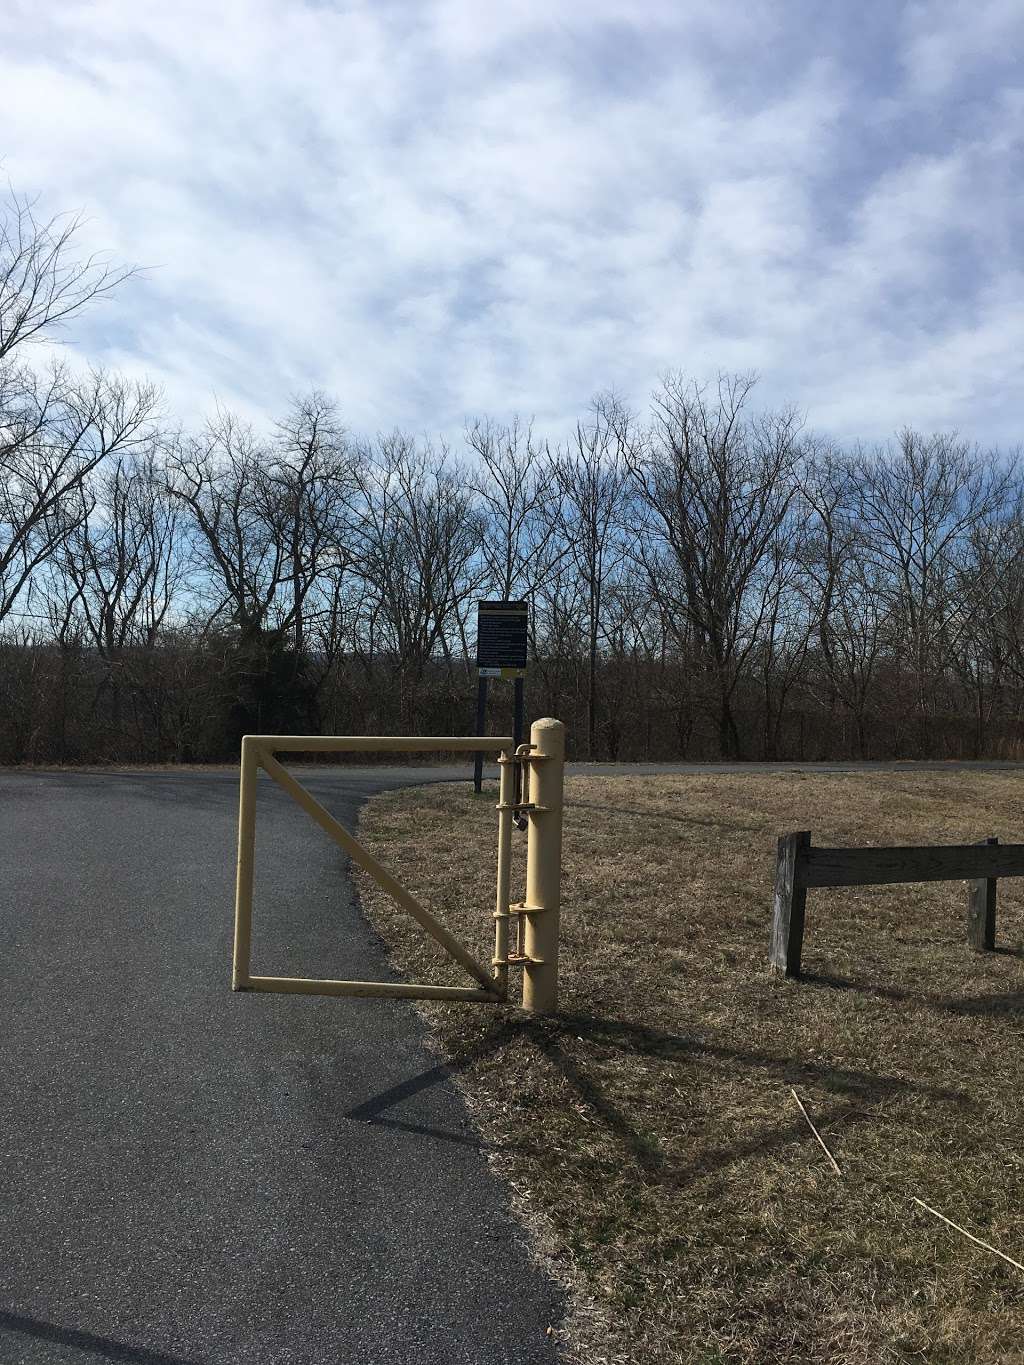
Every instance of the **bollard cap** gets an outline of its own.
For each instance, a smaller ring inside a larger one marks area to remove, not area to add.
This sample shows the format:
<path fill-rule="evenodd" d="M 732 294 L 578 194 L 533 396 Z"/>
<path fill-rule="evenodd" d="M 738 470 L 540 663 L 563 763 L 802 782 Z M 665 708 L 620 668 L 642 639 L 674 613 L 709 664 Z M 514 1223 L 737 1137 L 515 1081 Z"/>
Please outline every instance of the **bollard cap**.
<path fill-rule="evenodd" d="M 548 754 L 564 752 L 566 727 L 562 721 L 550 717 L 546 717 L 534 721 L 531 726 L 531 742 L 535 745 L 539 752 Z"/>

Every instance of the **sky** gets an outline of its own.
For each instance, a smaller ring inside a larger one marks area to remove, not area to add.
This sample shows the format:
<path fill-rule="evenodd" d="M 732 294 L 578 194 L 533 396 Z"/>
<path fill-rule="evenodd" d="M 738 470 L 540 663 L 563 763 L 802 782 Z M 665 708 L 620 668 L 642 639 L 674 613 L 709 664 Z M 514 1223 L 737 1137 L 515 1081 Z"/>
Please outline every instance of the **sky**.
<path fill-rule="evenodd" d="M 810 428 L 842 441 L 883 439 L 901 426 L 951 430 L 1004 449 L 1024 439 L 1024 165 L 1024 4 L 1019 0 L 772 0 L 476 0 L 202 0 L 4 0 L 0 7 L 0 173 L 44 212 L 83 211 L 82 243 L 148 269 L 74 326 L 64 345 L 70 356 L 156 379 L 174 416 L 194 426 L 219 403 L 261 424 L 275 419 L 293 394 L 317 386 L 335 395 L 347 425 L 362 433 L 399 427 L 456 438 L 468 417 L 521 413 L 554 441 L 603 389 L 642 409 L 663 372 L 757 371 L 761 405 L 796 404 Z"/>

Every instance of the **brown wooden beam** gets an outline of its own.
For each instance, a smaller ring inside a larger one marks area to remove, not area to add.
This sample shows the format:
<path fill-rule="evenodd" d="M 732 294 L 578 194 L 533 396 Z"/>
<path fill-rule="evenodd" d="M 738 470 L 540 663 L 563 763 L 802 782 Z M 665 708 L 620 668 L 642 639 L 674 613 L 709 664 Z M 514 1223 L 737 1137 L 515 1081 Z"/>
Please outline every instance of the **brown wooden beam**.
<path fill-rule="evenodd" d="M 1024 876 L 1024 844 L 992 844 L 851 849 L 846 848 L 806 847 L 800 849 L 795 870 L 795 885 L 806 888 L 941 881 L 989 879 L 1008 876 Z"/>

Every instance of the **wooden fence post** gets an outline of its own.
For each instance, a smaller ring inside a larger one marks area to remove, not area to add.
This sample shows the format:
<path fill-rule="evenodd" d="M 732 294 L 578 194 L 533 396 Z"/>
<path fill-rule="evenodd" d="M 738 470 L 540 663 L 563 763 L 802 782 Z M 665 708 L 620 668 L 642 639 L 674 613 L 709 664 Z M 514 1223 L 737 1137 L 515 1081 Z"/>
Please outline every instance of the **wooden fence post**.
<path fill-rule="evenodd" d="M 811 838 L 809 831 L 787 834 L 779 838 L 770 941 L 769 962 L 772 971 L 790 978 L 798 977 L 800 973 L 805 914 L 806 890 L 799 880 L 797 868 L 799 853 L 810 846 Z"/>
<path fill-rule="evenodd" d="M 967 917 L 967 937 L 969 945 L 977 951 L 993 950 L 995 946 L 995 931 L 997 892 L 997 882 L 994 877 L 968 880 Z M 998 838 L 993 837 L 983 841 L 988 845 L 998 845 Z"/>

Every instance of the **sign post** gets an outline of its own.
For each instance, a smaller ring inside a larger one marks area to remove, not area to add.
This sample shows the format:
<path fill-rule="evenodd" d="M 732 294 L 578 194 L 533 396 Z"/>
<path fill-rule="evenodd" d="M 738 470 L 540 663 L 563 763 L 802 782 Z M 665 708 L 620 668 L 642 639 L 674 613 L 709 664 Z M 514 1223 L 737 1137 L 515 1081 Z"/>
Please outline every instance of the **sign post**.
<path fill-rule="evenodd" d="M 524 682 L 527 659 L 528 621 L 528 602 L 521 600 L 479 601 L 478 606 L 476 662 L 478 670 L 476 734 L 483 735 L 485 727 L 488 683 L 491 677 L 514 681 L 514 747 L 518 747 L 523 737 Z M 482 788 L 483 752 L 477 752 L 474 762 L 474 789 L 478 794 Z"/>

